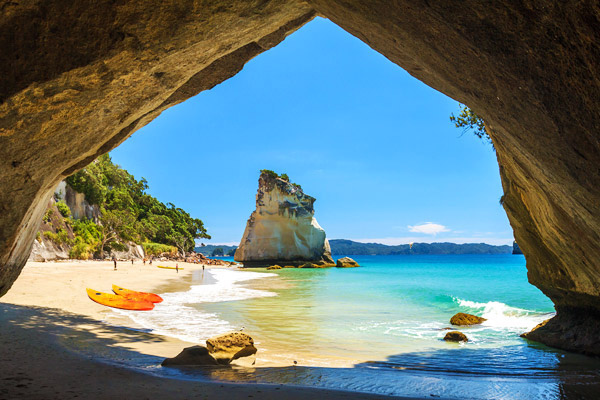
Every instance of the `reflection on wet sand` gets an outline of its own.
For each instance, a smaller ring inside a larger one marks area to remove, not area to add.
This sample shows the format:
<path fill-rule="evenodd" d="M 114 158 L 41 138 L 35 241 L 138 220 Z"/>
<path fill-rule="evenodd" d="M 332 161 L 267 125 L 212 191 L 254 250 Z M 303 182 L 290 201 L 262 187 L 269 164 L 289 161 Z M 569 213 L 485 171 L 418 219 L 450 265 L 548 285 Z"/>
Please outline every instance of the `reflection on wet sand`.
<path fill-rule="evenodd" d="M 207 379 L 230 382 L 264 383 L 321 387 L 402 396 L 429 396 L 447 398 L 506 399 L 596 399 L 600 389 L 600 360 L 579 355 L 550 350 L 540 345 L 534 345 L 527 351 L 523 351 L 521 346 L 495 351 L 488 349 L 462 349 L 458 354 L 456 350 L 436 350 L 390 356 L 385 362 L 370 362 L 358 364 L 351 368 L 300 367 L 296 366 L 273 368 L 241 368 L 236 366 L 207 368 L 186 368 L 179 371 L 188 379 Z"/>

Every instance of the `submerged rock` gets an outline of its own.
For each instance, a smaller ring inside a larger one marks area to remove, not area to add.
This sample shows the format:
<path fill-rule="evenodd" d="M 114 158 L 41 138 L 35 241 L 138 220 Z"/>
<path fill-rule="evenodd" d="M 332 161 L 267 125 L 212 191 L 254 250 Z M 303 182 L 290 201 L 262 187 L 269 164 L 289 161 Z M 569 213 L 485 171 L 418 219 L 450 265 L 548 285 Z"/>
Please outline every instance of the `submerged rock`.
<path fill-rule="evenodd" d="M 259 186 L 256 198 L 256 210 L 251 214 L 239 246 L 235 253 L 235 260 L 241 262 L 246 266 L 259 267 L 273 265 L 292 265 L 297 266 L 310 262 L 318 265 L 333 264 L 330 248 L 325 232 L 319 225 L 314 217 L 314 198 L 305 194 L 299 185 L 293 184 L 270 171 L 262 171 L 259 180 Z"/>
<path fill-rule="evenodd" d="M 465 342 L 469 341 L 465 334 L 459 331 L 453 331 L 446 333 L 443 340 L 447 341 L 456 342 Z"/>
<path fill-rule="evenodd" d="M 349 268 L 358 267 L 360 266 L 356 261 L 349 257 L 343 257 L 339 259 L 338 259 L 336 263 L 336 267 L 341 268 Z"/>
<path fill-rule="evenodd" d="M 203 346 L 198 345 L 185 348 L 175 357 L 166 359 L 162 362 L 162 366 L 190 366 L 197 365 L 195 366 L 208 365 L 218 365 L 217 361 L 214 357 L 210 355 L 208 349 Z"/>
<path fill-rule="evenodd" d="M 456 313 L 450 320 L 451 325 L 458 325 L 463 326 L 480 324 L 488 319 L 480 317 L 471 314 L 463 313 Z"/>
<path fill-rule="evenodd" d="M 273 265 L 268 267 L 267 266 L 267 270 L 272 270 L 280 269 L 284 268 L 279 265 Z"/>
<path fill-rule="evenodd" d="M 232 332 L 226 334 L 220 335 L 206 340 L 208 351 L 212 357 L 214 357 L 219 364 L 228 364 L 232 361 L 241 357 L 251 356 L 257 352 L 253 339 L 248 335 L 242 332 Z"/>

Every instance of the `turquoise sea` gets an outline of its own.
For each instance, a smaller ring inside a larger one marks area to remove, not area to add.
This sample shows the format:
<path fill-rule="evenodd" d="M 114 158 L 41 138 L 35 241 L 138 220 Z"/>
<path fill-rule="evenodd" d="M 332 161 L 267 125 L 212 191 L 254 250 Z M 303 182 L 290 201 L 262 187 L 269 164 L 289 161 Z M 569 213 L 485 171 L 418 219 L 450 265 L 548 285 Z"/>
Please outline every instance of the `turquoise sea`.
<path fill-rule="evenodd" d="M 600 360 L 555 350 L 518 337 L 554 313 L 552 302 L 528 282 L 524 256 L 520 255 L 435 255 L 430 256 L 353 256 L 363 267 L 350 269 L 214 270 L 199 271 L 193 276 L 190 291 L 165 294 L 164 307 L 159 314 L 136 315 L 137 322 L 149 330 L 195 342 L 224 331 L 243 329 L 254 337 L 259 351 L 255 367 L 245 367 L 153 371 L 186 379 L 210 379 L 315 386 L 373 393 L 429 398 L 492 399 L 529 399 L 598 398 L 600 394 Z M 458 328 L 470 338 L 466 344 L 447 343 L 442 340 L 451 316 L 458 312 L 468 312 L 488 319 L 482 325 Z M 161 315 L 160 320 L 153 320 L 151 315 Z"/>

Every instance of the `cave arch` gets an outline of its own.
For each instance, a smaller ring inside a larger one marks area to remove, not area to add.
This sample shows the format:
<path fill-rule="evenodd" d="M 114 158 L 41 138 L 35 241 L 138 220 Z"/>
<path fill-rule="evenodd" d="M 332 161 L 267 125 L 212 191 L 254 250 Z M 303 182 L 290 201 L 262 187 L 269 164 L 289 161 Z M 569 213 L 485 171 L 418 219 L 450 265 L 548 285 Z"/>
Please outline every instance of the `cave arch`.
<path fill-rule="evenodd" d="M 600 127 L 600 7 L 596 4 L 544 1 L 529 5 L 510 0 L 489 4 L 468 0 L 457 7 L 455 2 L 324 0 L 294 0 L 197 2 L 193 1 L 97 2 L 54 0 L 46 2 L 34 1 L 3 4 L 0 22 L 0 44 L 6 61 L 0 64 L 0 230 L 0 295 L 7 292 L 25 263 L 48 197 L 58 181 L 116 146 L 164 110 L 235 75 L 249 59 L 270 48 L 317 15 L 325 16 L 425 83 L 476 110 L 485 119 L 496 148 L 505 195 L 503 203 L 517 240 L 526 256 L 529 279 L 556 303 L 557 317 L 530 337 L 569 350 L 599 354 L 597 325 L 600 318 L 600 149 L 598 131 Z"/>

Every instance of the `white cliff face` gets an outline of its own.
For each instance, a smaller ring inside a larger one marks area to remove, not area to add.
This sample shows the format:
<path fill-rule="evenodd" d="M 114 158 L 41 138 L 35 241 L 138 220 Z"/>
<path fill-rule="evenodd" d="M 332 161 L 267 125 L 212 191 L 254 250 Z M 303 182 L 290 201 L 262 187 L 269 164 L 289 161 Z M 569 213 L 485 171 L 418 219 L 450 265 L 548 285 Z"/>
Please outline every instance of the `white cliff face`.
<path fill-rule="evenodd" d="M 234 259 L 247 265 L 266 265 L 275 263 L 290 264 L 312 261 L 319 261 L 332 262 L 329 245 L 325 232 L 319 225 L 314 217 L 314 210 L 313 205 L 315 198 L 307 195 L 298 187 L 282 179 L 262 173 L 259 179 L 259 187 L 256 198 L 256 209 L 250 216 L 243 236 L 235 255 Z"/>
<path fill-rule="evenodd" d="M 90 205 L 85 198 L 85 194 L 77 192 L 67 185 L 65 185 L 65 192 L 64 199 L 71 211 L 72 215 L 74 219 L 78 219 L 85 218 L 90 219 L 97 220 L 100 215 L 100 208 L 96 205 Z"/>

